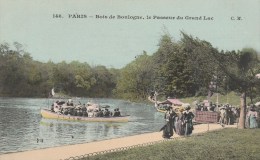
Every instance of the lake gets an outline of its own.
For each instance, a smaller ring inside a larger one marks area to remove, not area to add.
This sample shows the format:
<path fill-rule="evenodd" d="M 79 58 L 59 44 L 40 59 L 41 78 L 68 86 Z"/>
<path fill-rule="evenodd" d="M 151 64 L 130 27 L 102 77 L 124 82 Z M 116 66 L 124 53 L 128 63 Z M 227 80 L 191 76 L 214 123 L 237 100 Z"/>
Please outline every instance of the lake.
<path fill-rule="evenodd" d="M 126 101 L 113 99 L 85 98 L 81 98 L 73 99 L 76 104 L 78 100 L 83 104 L 89 101 L 101 104 L 109 105 L 112 112 L 117 106 L 120 110 L 122 115 L 131 115 L 129 123 L 90 122 L 73 122 L 69 121 L 45 119 L 41 117 L 40 110 L 44 108 L 48 108 L 54 100 L 52 100 L 37 98 L 0 98 L 0 154 L 37 149 L 59 146 L 83 143 L 102 140 L 139 134 L 158 131 L 164 124 L 163 114 L 156 111 L 152 104 L 149 105 L 140 103 L 134 103 Z"/>

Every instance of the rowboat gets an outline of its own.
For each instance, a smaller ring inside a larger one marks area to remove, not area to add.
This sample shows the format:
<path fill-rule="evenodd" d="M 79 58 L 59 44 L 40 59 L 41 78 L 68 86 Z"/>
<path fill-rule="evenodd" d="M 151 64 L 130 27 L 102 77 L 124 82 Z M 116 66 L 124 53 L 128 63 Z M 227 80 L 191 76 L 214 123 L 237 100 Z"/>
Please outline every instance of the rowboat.
<path fill-rule="evenodd" d="M 180 107 L 173 106 L 172 108 L 177 114 L 183 111 L 184 109 L 184 107 L 182 106 L 178 106 Z M 164 108 L 155 107 L 157 111 L 162 113 L 166 113 L 167 110 Z"/>
<path fill-rule="evenodd" d="M 130 117 L 129 115 L 125 116 L 113 117 L 114 116 L 106 117 L 89 117 L 75 116 L 59 114 L 51 111 L 52 110 L 46 109 L 41 109 L 41 114 L 43 118 L 52 119 L 66 120 L 73 121 L 93 122 L 128 122 Z"/>
<path fill-rule="evenodd" d="M 185 106 L 189 105 L 188 103 L 184 103 L 177 99 L 168 98 L 164 101 L 157 101 L 157 99 L 156 95 L 152 96 L 149 96 L 148 99 L 150 101 L 155 104 L 154 105 L 154 106 L 157 111 L 162 113 L 166 113 L 167 109 L 169 106 L 173 108 L 176 113 L 178 113 L 182 111 L 180 110 L 184 110 Z"/>
<path fill-rule="evenodd" d="M 150 101 L 155 104 L 154 105 L 154 106 L 157 111 L 162 113 L 166 113 L 166 108 L 160 107 L 159 107 L 158 103 L 162 103 L 161 102 L 156 100 L 157 99 L 154 99 L 149 96 L 148 99 Z"/>
<path fill-rule="evenodd" d="M 157 108 L 156 109 L 157 111 L 162 113 L 166 113 L 166 110 L 165 109 Z"/>

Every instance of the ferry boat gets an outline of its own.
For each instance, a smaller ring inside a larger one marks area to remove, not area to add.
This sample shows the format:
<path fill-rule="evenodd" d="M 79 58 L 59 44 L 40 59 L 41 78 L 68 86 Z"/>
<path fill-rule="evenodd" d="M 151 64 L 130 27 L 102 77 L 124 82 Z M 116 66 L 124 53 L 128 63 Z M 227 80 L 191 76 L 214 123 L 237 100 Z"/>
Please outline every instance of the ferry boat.
<path fill-rule="evenodd" d="M 41 115 L 43 118 L 52 119 L 66 120 L 73 121 L 93 122 L 128 122 L 130 117 L 129 115 L 123 116 L 113 117 L 115 116 L 103 117 L 92 117 L 76 116 L 66 115 L 54 112 L 48 109 L 41 109 Z"/>

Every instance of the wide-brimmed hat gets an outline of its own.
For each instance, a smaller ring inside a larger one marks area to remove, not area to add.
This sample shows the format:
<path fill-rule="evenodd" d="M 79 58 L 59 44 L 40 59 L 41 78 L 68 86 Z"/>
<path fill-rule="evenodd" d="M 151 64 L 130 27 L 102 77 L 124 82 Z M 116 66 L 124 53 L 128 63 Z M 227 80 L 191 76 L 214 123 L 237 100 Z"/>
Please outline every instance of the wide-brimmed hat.
<path fill-rule="evenodd" d="M 185 106 L 185 110 L 190 110 L 191 108 L 189 105 L 187 106 Z"/>
<path fill-rule="evenodd" d="M 250 110 L 253 111 L 255 111 L 256 107 L 254 104 L 251 104 L 250 106 Z"/>
<path fill-rule="evenodd" d="M 180 108 L 179 111 L 182 112 L 184 111 L 184 108 Z"/>

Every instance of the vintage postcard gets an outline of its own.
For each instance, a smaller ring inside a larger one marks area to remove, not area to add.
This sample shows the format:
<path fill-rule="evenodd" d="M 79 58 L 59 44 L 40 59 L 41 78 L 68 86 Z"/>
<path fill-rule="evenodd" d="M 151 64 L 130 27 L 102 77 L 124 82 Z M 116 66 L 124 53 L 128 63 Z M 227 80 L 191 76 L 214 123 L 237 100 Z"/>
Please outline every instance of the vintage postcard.
<path fill-rule="evenodd" d="M 155 111 L 153 107 L 147 107 L 147 105 L 131 102 L 135 98 L 144 98 L 152 85 L 141 90 L 145 83 L 155 80 L 149 77 L 143 81 L 140 75 L 135 87 L 125 87 L 132 85 L 131 80 L 124 81 L 123 77 L 135 77 L 134 72 L 128 72 L 129 67 L 134 64 L 146 65 L 148 60 L 142 59 L 142 55 L 149 57 L 157 53 L 165 35 L 171 37 L 171 43 L 181 44 L 183 36 L 187 36 L 198 42 L 202 42 L 220 52 L 233 51 L 237 52 L 249 47 L 259 53 L 260 49 L 260 0 L 254 0 L 195 0 L 73 0 L 0 0 L 0 49 L 1 53 L 0 66 L 0 134 L 0 160 L 17 159 L 64 159 L 84 155 L 88 156 L 93 154 L 115 149 L 144 144 L 151 144 L 162 139 L 162 133 L 158 132 L 165 122 L 163 115 Z M 111 117 L 103 119 L 89 120 L 91 110 L 96 109 L 84 107 L 96 103 L 101 111 L 111 110 L 111 115 L 122 111 L 120 118 Z M 205 124 L 200 129 L 194 130 L 195 133 L 211 129 Z M 55 107 L 59 107 L 65 103 L 69 105 L 57 111 L 62 114 L 56 114 Z M 140 74 L 145 76 L 152 72 L 147 65 L 147 71 Z M 70 123 L 71 117 L 65 117 L 73 114 L 74 121 Z M 217 124 L 212 124 L 215 128 L 222 127 Z M 171 94 L 186 94 L 178 91 Z M 98 121 L 89 123 L 76 121 Z M 116 76 L 125 71 L 120 78 Z M 54 98 L 59 99 L 55 103 Z M 136 68 L 136 72 L 141 70 Z M 49 105 L 49 110 L 45 109 Z"/>

